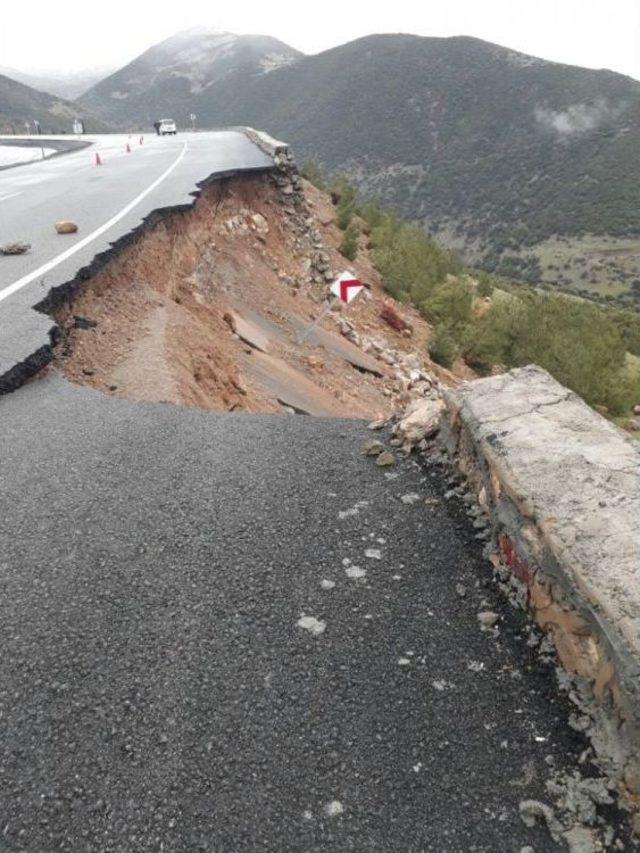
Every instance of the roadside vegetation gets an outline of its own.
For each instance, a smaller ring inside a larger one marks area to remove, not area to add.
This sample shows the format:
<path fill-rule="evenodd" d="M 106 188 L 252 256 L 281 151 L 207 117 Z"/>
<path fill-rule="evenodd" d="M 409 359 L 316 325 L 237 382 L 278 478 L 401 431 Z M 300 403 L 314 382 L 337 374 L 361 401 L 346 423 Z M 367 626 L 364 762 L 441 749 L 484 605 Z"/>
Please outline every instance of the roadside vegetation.
<path fill-rule="evenodd" d="M 359 231 L 365 231 L 372 260 L 382 275 L 386 290 L 400 301 L 414 304 L 433 327 L 428 349 L 433 360 L 449 368 L 460 357 L 480 375 L 533 363 L 547 369 L 557 380 L 579 394 L 590 405 L 604 407 L 613 416 L 627 416 L 632 406 L 640 401 L 640 371 L 637 360 L 629 361 L 629 354 L 640 357 L 640 315 L 562 294 L 538 291 L 511 279 L 484 272 L 464 271 L 458 257 L 429 238 L 420 227 L 402 221 L 396 215 L 373 203 L 362 203 L 347 180 L 341 176 L 329 184 L 322 179 L 318 167 L 306 168 L 303 173 L 315 184 L 317 179 L 330 191 L 337 209 L 336 223 L 345 233 L 340 251 L 351 260 L 356 257 Z"/>

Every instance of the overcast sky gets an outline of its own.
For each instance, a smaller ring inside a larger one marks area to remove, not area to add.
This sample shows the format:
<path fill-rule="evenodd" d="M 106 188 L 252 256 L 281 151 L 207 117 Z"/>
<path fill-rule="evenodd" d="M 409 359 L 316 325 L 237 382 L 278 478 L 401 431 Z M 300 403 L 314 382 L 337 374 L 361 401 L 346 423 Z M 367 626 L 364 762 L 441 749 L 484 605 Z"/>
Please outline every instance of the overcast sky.
<path fill-rule="evenodd" d="M 270 34 L 307 53 L 315 53 L 364 35 L 382 32 L 408 32 L 427 36 L 472 35 L 545 58 L 595 68 L 609 68 L 640 79 L 640 0 L 391 0 L 356 3 L 348 0 L 323 0 L 319 2 L 248 0 L 237 2 L 217 3 L 206 0 L 158 0 L 154 4 L 132 0 L 64 0 L 63 4 L 46 0 L 4 0 L 0 30 L 0 66 L 11 66 L 24 70 L 43 69 L 68 70 L 96 66 L 122 66 L 152 44 L 180 30 L 199 25 L 240 33 Z"/>

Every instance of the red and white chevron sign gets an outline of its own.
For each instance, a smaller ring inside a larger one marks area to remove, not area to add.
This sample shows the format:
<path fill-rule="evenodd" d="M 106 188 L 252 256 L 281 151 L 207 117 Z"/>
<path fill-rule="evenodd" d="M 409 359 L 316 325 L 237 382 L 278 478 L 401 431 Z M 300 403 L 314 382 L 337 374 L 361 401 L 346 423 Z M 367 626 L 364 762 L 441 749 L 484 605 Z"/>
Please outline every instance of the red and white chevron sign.
<path fill-rule="evenodd" d="M 338 299 L 347 304 L 353 300 L 363 289 L 363 284 L 349 272 L 343 272 L 331 286 L 330 290 Z"/>

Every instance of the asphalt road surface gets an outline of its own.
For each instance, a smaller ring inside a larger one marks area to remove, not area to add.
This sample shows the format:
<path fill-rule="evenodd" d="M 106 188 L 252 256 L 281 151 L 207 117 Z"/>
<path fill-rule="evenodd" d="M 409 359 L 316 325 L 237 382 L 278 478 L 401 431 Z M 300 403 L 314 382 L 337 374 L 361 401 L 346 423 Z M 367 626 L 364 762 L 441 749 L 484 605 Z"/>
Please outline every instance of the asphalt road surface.
<path fill-rule="evenodd" d="M 0 245 L 17 241 L 31 243 L 31 250 L 23 255 L 0 257 L 0 378 L 49 342 L 50 318 L 31 309 L 51 288 L 70 281 L 100 253 L 108 250 L 113 242 L 138 226 L 151 211 L 192 202 L 197 183 L 213 175 L 237 170 L 248 171 L 272 166 L 272 161 L 240 132 L 227 131 L 214 133 L 188 133 L 163 137 L 148 134 L 92 137 L 94 144 L 82 150 L 0 172 Z M 54 229 L 54 222 L 69 218 L 79 225 L 78 234 L 58 235 Z M 95 166 L 96 151 L 103 165 Z"/>
<path fill-rule="evenodd" d="M 404 462 L 386 473 L 360 452 L 370 434 L 360 422 L 282 416 L 221 414 L 112 399 L 49 374 L 0 399 L 0 720 L 0 849 L 28 851 L 516 851 L 530 843 L 538 852 L 557 849 L 543 828 L 527 829 L 517 815 L 520 799 L 545 796 L 546 755 L 572 768 L 585 744 L 567 725 L 567 710 L 522 635 L 520 617 L 497 601 L 474 531 L 454 499 L 445 500 L 441 469 Z M 497 638 L 480 630 L 476 617 L 484 597 L 502 614 Z"/>

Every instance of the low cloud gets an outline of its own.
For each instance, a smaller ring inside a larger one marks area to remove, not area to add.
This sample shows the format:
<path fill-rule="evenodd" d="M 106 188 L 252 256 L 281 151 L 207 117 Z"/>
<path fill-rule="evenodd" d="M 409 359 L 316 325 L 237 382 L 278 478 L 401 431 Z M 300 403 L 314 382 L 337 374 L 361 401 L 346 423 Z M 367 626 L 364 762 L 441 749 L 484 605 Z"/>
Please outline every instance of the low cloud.
<path fill-rule="evenodd" d="M 535 120 L 547 129 L 552 130 L 563 136 L 587 132 L 609 123 L 621 114 L 623 107 L 619 105 L 614 107 L 608 104 L 606 100 L 600 99 L 592 104 L 580 103 L 571 105 L 565 111 L 557 111 L 544 107 L 535 107 Z"/>

